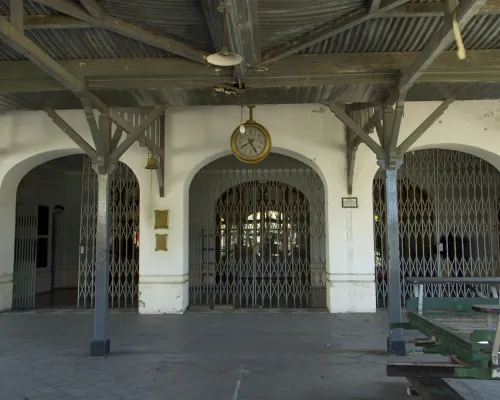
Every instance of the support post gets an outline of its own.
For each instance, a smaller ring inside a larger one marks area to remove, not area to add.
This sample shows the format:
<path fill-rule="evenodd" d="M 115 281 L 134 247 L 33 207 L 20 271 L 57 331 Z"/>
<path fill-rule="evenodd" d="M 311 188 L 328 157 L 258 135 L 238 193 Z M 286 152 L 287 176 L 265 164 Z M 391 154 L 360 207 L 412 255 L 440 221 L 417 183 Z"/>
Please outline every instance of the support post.
<path fill-rule="evenodd" d="M 110 179 L 116 165 L 108 166 L 103 166 L 95 163 L 93 167 L 97 174 L 97 191 L 98 189 L 97 204 L 96 239 L 95 285 L 94 316 L 94 325 L 93 338 L 90 347 L 90 357 L 103 357 L 110 353 L 110 339 L 108 331 L 108 306 L 109 284 L 109 245 L 110 223 Z"/>
<path fill-rule="evenodd" d="M 403 321 L 403 313 L 401 301 L 401 286 L 399 236 L 398 201 L 397 184 L 397 172 L 402 163 L 402 159 L 394 159 L 389 162 L 382 160 L 378 161 L 380 167 L 384 169 L 385 175 L 386 220 L 387 272 L 388 281 L 389 311 L 389 322 L 390 324 L 389 335 L 387 339 L 387 350 L 390 355 L 406 356 L 406 344 L 403 337 L 403 332 L 402 328 L 393 328 L 394 324 L 401 324 Z"/>

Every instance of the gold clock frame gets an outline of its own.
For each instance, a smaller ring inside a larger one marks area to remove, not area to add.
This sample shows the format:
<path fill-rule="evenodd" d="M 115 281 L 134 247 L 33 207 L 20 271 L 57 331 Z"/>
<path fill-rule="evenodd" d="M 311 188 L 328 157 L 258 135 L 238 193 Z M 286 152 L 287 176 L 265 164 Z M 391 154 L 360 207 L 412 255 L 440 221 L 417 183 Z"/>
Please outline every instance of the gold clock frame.
<path fill-rule="evenodd" d="M 253 105 L 250 109 L 250 118 L 243 124 L 245 128 L 250 127 L 254 127 L 260 130 L 264 133 L 266 141 L 266 145 L 264 151 L 260 155 L 253 157 L 249 157 L 245 156 L 238 151 L 236 147 L 236 138 L 239 133 L 240 125 L 233 131 L 230 142 L 232 151 L 236 158 L 241 161 L 245 163 L 252 164 L 260 162 L 266 158 L 269 154 L 271 149 L 271 137 L 269 131 L 262 125 L 256 122 L 253 118 Z"/>

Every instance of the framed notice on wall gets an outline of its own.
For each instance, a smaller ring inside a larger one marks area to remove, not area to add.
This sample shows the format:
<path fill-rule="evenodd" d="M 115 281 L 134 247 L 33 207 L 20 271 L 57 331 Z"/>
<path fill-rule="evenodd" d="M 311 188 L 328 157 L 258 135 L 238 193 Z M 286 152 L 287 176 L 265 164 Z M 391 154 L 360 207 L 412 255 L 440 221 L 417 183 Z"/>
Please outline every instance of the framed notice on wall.
<path fill-rule="evenodd" d="M 357 197 L 342 197 L 342 207 L 345 208 L 358 208 L 358 201 Z"/>

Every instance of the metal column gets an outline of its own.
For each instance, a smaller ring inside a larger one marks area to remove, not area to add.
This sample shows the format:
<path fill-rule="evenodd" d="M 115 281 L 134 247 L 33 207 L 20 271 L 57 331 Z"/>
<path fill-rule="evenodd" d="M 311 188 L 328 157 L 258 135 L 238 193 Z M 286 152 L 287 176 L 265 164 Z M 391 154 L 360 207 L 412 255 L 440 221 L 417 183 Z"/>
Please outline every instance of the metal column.
<path fill-rule="evenodd" d="M 389 336 L 387 339 L 387 349 L 389 354 L 394 355 L 402 356 L 406 355 L 406 346 L 404 341 L 402 328 L 394 326 L 403 322 L 403 313 L 401 301 L 401 279 L 400 256 L 398 209 L 397 174 L 398 169 L 402 164 L 402 160 L 395 160 L 391 163 L 387 163 L 383 160 L 379 160 L 379 165 L 384 169 L 385 175 L 386 218 L 387 270 L 389 303 L 388 304 L 390 325 Z"/>
<path fill-rule="evenodd" d="M 110 180 L 115 166 L 105 169 L 95 166 L 98 177 L 97 178 L 98 193 L 97 200 L 96 244 L 95 282 L 94 325 L 93 339 L 90 348 L 90 357 L 102 357 L 106 355 L 110 352 L 110 340 L 108 332 L 108 307 L 109 285 L 109 263 L 110 259 L 109 250 L 110 216 Z"/>

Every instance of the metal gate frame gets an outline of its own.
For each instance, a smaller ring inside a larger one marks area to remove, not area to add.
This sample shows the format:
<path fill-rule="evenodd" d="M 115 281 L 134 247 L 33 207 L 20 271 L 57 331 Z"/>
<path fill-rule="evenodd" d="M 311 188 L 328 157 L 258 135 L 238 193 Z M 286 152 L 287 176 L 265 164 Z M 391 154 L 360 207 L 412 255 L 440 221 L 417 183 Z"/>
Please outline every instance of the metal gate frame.
<path fill-rule="evenodd" d="M 189 283 L 190 305 L 230 305 L 234 307 L 291 308 L 326 307 L 326 258 L 325 193 L 321 178 L 313 169 L 299 161 L 283 155 L 271 154 L 267 159 L 256 165 L 243 164 L 232 156 L 223 157 L 202 168 L 193 179 L 190 189 L 190 278 Z M 294 244 L 287 237 L 291 235 L 295 235 Z M 264 244 L 266 234 L 269 240 Z"/>
<path fill-rule="evenodd" d="M 26 174 L 20 182 L 16 194 L 15 240 L 14 253 L 13 282 L 13 288 L 12 309 L 29 309 L 35 307 L 36 287 L 36 275 L 38 220 L 38 188 L 39 184 L 38 175 L 38 169 L 36 168 Z"/>
<path fill-rule="evenodd" d="M 139 183 L 133 171 L 123 163 L 119 163 L 117 169 L 112 175 L 110 187 L 111 194 L 110 231 L 110 269 L 109 292 L 109 307 L 114 308 L 138 308 L 139 254 Z M 90 158 L 84 155 L 83 166 L 80 235 L 80 251 L 78 294 L 78 308 L 92 308 L 94 304 L 94 283 L 97 207 L 97 174 L 93 171 Z"/>
<path fill-rule="evenodd" d="M 407 298 L 413 294 L 411 286 L 402 279 L 408 276 L 500 276 L 499 256 L 500 246 L 499 227 L 500 205 L 500 172 L 485 160 L 463 152 L 438 149 L 428 149 L 405 154 L 403 166 L 398 170 L 398 194 L 402 299 L 404 305 Z M 387 293 L 385 249 L 385 202 L 383 172 L 378 171 L 373 182 L 375 261 L 377 292 L 377 307 L 387 306 Z M 436 297 L 461 297 L 472 296 L 476 289 L 488 293 L 489 287 L 472 288 L 462 285 L 449 285 L 426 286 L 425 296 Z"/>

